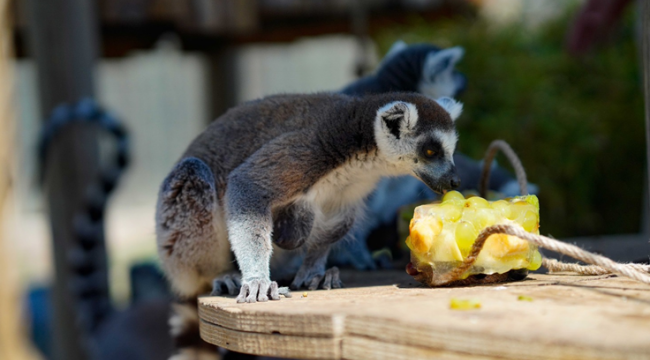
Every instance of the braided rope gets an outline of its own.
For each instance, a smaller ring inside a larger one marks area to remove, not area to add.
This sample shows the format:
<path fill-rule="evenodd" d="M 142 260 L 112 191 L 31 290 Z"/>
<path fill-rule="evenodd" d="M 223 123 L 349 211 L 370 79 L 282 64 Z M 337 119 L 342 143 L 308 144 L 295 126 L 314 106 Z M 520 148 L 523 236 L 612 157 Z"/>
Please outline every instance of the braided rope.
<path fill-rule="evenodd" d="M 528 194 L 527 181 L 526 173 L 520 160 L 508 143 L 503 140 L 494 140 L 489 146 L 485 156 L 481 177 L 479 184 L 479 193 L 481 197 L 486 198 L 492 163 L 496 155 L 498 150 L 501 150 L 510 162 L 514 170 L 520 189 L 520 193 L 523 195 Z"/>
<path fill-rule="evenodd" d="M 610 259 L 603 256 L 591 253 L 576 246 L 543 236 L 529 233 L 519 227 L 511 225 L 500 224 L 488 227 L 482 230 L 478 236 L 468 256 L 461 265 L 446 273 L 432 279 L 430 283 L 434 286 L 442 285 L 457 280 L 468 270 L 477 259 L 480 252 L 489 236 L 496 234 L 505 234 L 514 236 L 528 241 L 540 247 L 566 255 L 589 264 L 597 266 L 608 271 L 607 273 L 613 273 L 625 276 L 632 279 L 646 284 L 650 284 L 650 274 L 644 273 L 645 269 L 614 262 Z"/>
<path fill-rule="evenodd" d="M 609 274 L 612 272 L 597 265 L 585 265 L 564 263 L 555 259 L 543 258 L 542 262 L 542 266 L 549 270 L 549 273 L 564 272 L 572 272 L 584 275 L 602 275 Z M 642 272 L 650 272 L 650 265 L 627 263 L 626 266 Z"/>

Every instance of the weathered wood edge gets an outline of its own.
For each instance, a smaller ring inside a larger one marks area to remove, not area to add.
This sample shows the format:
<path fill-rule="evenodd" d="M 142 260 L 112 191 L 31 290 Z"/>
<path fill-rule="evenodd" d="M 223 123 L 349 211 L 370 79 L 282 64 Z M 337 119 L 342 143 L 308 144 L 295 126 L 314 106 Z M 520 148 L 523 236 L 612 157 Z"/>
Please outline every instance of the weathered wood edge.
<path fill-rule="evenodd" d="M 638 349 L 616 349 L 598 348 L 567 343 L 558 344 L 541 342 L 533 344 L 529 341 L 505 338 L 497 339 L 489 334 L 469 334 L 465 331 L 452 332 L 448 329 L 415 328 L 413 324 L 408 325 L 400 324 L 397 332 L 395 322 L 387 318 L 349 314 L 344 316 L 335 312 L 321 315 L 310 313 L 308 318 L 299 314 L 279 315 L 253 309 L 242 317 L 241 305 L 223 303 L 223 298 L 212 300 L 206 298 L 200 301 L 201 319 L 221 324 L 225 318 L 232 333 L 265 335 L 286 336 L 281 334 L 292 334 L 291 338 L 305 338 L 305 333 L 296 329 L 312 328 L 315 316 L 319 317 L 325 327 L 316 326 L 317 329 L 332 328 L 332 333 L 315 331 L 316 338 L 329 334 L 337 333 L 335 343 L 324 342 L 322 346 L 334 346 L 329 354 L 341 354 L 335 358 L 356 359 L 396 359 L 407 358 L 406 354 L 414 354 L 409 358 L 476 359 L 568 359 L 650 359 L 650 354 Z M 260 355 L 312 358 L 321 355 L 323 349 L 319 348 L 319 354 L 312 354 L 313 343 L 300 343 L 310 349 L 310 353 L 282 354 L 273 345 L 277 338 L 266 338 L 269 342 L 256 348 L 240 346 L 235 348 L 232 343 L 218 342 L 204 335 L 205 340 L 228 349 Z M 577 279 L 561 276 L 539 276 L 537 286 L 559 285 L 570 286 L 580 283 L 588 283 L 595 280 L 606 280 L 612 276 L 584 277 Z M 511 283 L 511 287 L 527 288 L 527 283 Z M 222 327 L 206 322 L 202 324 L 202 332 L 211 326 Z M 630 289 L 645 290 L 645 287 L 638 288 L 637 283 L 629 283 Z M 316 340 L 309 334 L 309 341 Z M 389 333 L 393 334 L 389 337 L 383 336 Z M 334 327 L 334 317 L 337 323 Z M 400 336 L 395 337 L 396 331 Z M 597 287 L 609 287 L 601 285 Z M 244 341 L 237 337 L 238 341 Z"/>
<path fill-rule="evenodd" d="M 306 359 L 341 359 L 341 337 L 317 337 L 274 334 L 254 333 L 229 329 L 200 320 L 200 333 L 203 340 L 209 343 L 234 351 L 251 354 L 278 357 Z"/>
<path fill-rule="evenodd" d="M 313 314 L 306 315 L 296 314 L 291 316 L 281 317 L 276 314 L 260 311 L 243 312 L 238 308 L 225 306 L 211 302 L 206 298 L 199 298 L 199 318 L 209 323 L 235 331 L 260 333 L 332 338 L 341 336 L 343 329 L 343 319 L 344 315 L 332 314 L 317 315 Z"/>
<path fill-rule="evenodd" d="M 403 336 L 389 341 L 385 339 L 367 335 L 368 326 L 373 326 L 374 334 L 386 331 L 386 326 L 395 327 L 391 322 L 383 323 L 375 318 L 370 319 L 347 317 L 346 330 L 342 337 L 331 338 L 257 333 L 233 330 L 203 321 L 200 322 L 201 336 L 206 342 L 234 351 L 258 355 L 306 359 L 384 359 L 411 360 L 415 359 L 472 360 L 505 359 L 574 359 L 578 360 L 645 359 L 650 358 L 650 354 L 613 352 L 576 346 L 527 342 L 513 342 L 509 339 L 498 340 L 493 337 L 483 337 L 479 336 L 468 338 L 466 334 L 440 333 L 418 333 L 418 329 L 404 329 Z M 424 337 L 430 342 L 430 346 L 423 346 L 404 339 Z M 359 329 L 366 330 L 366 335 L 359 335 Z M 464 348 L 468 352 L 458 352 L 459 348 Z"/>

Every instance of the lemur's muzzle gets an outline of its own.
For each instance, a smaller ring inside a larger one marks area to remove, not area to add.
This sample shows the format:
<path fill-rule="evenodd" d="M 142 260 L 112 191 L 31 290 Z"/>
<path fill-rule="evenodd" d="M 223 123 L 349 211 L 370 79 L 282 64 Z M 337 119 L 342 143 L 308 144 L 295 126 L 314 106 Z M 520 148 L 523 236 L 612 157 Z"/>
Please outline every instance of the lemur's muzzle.
<path fill-rule="evenodd" d="M 459 187 L 461 183 L 461 180 L 456 171 L 455 166 L 452 166 L 451 169 L 442 176 L 439 181 L 439 186 L 442 191 L 441 192 L 453 190 Z"/>
<path fill-rule="evenodd" d="M 432 190 L 437 193 L 441 193 L 458 188 L 461 184 L 461 180 L 456 171 L 455 166 L 451 166 L 451 168 L 441 176 L 437 177 L 427 172 L 418 172 L 417 174 L 420 179 Z"/>

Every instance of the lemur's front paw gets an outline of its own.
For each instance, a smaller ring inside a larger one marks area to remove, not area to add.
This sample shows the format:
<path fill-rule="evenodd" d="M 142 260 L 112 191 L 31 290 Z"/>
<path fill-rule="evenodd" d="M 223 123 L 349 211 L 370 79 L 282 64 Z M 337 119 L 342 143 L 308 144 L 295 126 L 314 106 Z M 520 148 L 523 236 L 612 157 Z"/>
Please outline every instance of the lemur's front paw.
<path fill-rule="evenodd" d="M 210 295 L 212 296 L 231 295 L 236 295 L 238 290 L 241 286 L 241 276 L 237 272 L 232 274 L 228 274 L 215 278 L 212 283 L 213 287 L 212 291 Z"/>
<path fill-rule="evenodd" d="M 297 290 L 304 286 L 305 286 L 310 290 L 315 290 L 319 288 L 327 290 L 334 288 L 342 288 L 343 284 L 339 275 L 339 270 L 337 267 L 333 267 L 325 271 L 307 271 L 305 272 L 299 271 L 290 286 L 291 290 Z"/>
<path fill-rule="evenodd" d="M 279 288 L 277 282 L 264 279 L 253 279 L 249 281 L 244 280 L 241 287 L 240 292 L 236 299 L 238 303 L 248 302 L 249 303 L 254 303 L 257 301 L 264 302 L 270 300 L 280 300 L 280 295 L 284 295 L 286 297 L 291 297 L 291 295 L 287 288 Z"/>

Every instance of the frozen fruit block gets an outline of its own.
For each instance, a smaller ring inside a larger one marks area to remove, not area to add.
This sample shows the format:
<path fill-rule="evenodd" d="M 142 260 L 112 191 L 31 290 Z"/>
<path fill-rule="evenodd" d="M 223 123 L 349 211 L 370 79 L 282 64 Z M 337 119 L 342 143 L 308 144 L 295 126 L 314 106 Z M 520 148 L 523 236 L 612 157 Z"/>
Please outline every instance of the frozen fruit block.
<path fill-rule="evenodd" d="M 482 229 L 497 224 L 509 224 L 519 226 L 529 233 L 539 234 L 539 205 L 537 197 L 533 195 L 524 196 L 491 202 L 479 197 L 464 198 L 460 192 L 452 191 L 446 194 L 440 203 L 420 206 L 415 209 L 413 218 L 410 223 L 410 235 L 405 242 L 411 251 L 412 265 L 421 273 L 444 273 L 457 266 L 467 257 L 477 236 Z M 522 269 L 535 270 L 541 266 L 541 256 L 536 246 L 516 237 L 502 234 L 496 234 L 489 237 L 473 266 L 462 277 L 479 274 L 503 274 L 509 271 Z"/>

